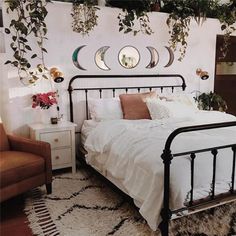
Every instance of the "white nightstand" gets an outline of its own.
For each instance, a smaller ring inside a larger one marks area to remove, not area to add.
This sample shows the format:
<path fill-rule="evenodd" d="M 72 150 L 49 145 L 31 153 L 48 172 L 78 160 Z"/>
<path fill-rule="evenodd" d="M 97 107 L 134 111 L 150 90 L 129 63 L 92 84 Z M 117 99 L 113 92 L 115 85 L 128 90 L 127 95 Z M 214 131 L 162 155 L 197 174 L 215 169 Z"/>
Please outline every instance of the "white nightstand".
<path fill-rule="evenodd" d="M 29 125 L 30 129 L 30 138 L 36 140 L 44 141 L 50 143 L 51 147 L 52 167 L 53 170 L 69 167 L 72 167 L 72 174 L 76 173 L 76 167 L 75 144 L 75 128 L 77 125 L 73 123 L 65 121 L 66 122 L 60 122 L 57 124 L 44 124 L 40 123 L 34 124 Z"/>

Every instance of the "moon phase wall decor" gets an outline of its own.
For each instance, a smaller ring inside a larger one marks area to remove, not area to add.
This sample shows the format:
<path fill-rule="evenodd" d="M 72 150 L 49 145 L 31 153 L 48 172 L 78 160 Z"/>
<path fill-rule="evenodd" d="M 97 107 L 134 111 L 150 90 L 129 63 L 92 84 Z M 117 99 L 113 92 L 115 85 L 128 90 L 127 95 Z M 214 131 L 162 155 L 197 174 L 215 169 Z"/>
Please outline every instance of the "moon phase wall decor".
<path fill-rule="evenodd" d="M 171 48 L 167 46 L 164 47 L 168 50 L 169 56 L 169 60 L 168 63 L 163 67 L 167 67 L 171 66 L 174 60 L 174 54 Z"/>
<path fill-rule="evenodd" d="M 101 47 L 100 50 L 99 48 L 95 54 L 95 62 L 98 68 L 106 71 L 112 70 L 106 65 L 105 60 L 105 55 L 106 51 L 111 47 L 108 46 L 103 46 L 105 47 Z"/>
<path fill-rule="evenodd" d="M 157 51 L 154 47 L 149 46 L 147 47 L 146 47 L 149 51 L 151 55 L 151 58 L 150 63 L 145 67 L 149 69 L 153 68 L 158 64 L 159 60 L 159 55 Z"/>
<path fill-rule="evenodd" d="M 140 54 L 138 50 L 135 47 L 131 46 L 124 46 L 119 52 L 118 56 L 118 60 L 121 66 L 127 69 L 132 69 L 136 67 L 139 63 L 140 59 Z M 103 46 L 96 51 L 94 59 L 96 66 L 100 69 L 106 71 L 110 71 L 111 69 L 112 68 L 108 67 L 105 61 L 105 55 L 110 46 Z M 146 67 L 147 69 L 151 69 L 155 67 L 159 62 L 160 57 L 158 51 L 153 47 L 149 46 L 145 47 L 149 50 L 151 58 L 149 63 Z M 88 45 L 83 45 L 77 48 L 76 48 L 72 55 L 72 59 L 74 64 L 78 69 L 86 71 L 86 69 L 80 65 L 79 60 L 79 54 L 82 48 L 83 48 Z M 169 60 L 168 63 L 163 67 L 168 67 L 172 65 L 174 61 L 174 54 L 171 48 L 167 46 L 165 46 L 168 52 L 169 56 Z"/>
<path fill-rule="evenodd" d="M 75 49 L 75 50 L 72 55 L 72 59 L 74 64 L 78 69 L 83 70 L 87 70 L 81 66 L 78 61 L 78 55 L 81 49 L 85 47 L 87 45 L 83 45 L 79 47 Z"/>
<path fill-rule="evenodd" d="M 135 68 L 138 64 L 140 60 L 140 56 L 139 52 L 135 47 L 131 46 L 124 46 L 119 52 L 118 57 L 120 65 L 127 69 L 131 69 Z"/>

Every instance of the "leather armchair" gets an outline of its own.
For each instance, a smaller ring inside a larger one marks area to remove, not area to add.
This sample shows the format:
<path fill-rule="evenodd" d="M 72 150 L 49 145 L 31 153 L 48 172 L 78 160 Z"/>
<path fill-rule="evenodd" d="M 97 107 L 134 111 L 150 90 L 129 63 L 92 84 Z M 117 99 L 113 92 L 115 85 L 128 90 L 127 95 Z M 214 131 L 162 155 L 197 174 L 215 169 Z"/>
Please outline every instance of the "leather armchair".
<path fill-rule="evenodd" d="M 0 123 L 0 202 L 4 201 L 12 197 L 27 191 L 33 188 L 41 185 L 46 184 L 47 193 L 50 194 L 52 190 L 52 174 L 51 155 L 51 151 L 50 144 L 45 142 L 33 140 L 6 134 L 2 123 Z"/>

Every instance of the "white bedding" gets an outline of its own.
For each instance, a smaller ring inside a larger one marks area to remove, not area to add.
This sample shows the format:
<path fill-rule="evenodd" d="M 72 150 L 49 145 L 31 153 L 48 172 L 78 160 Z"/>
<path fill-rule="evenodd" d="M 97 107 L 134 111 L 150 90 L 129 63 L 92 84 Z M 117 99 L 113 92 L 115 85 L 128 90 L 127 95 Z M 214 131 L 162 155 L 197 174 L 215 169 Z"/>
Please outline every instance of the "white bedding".
<path fill-rule="evenodd" d="M 195 113 L 194 118 L 182 119 L 168 119 L 160 121 L 156 120 L 139 120 L 135 121 L 123 120 L 118 120 L 104 121 L 96 124 L 87 133 L 87 137 L 84 145 L 88 153 L 86 159 L 88 163 L 92 163 L 96 161 L 104 171 L 108 171 L 112 177 L 119 180 L 127 193 L 138 203 L 142 216 L 146 219 L 150 227 L 155 231 L 160 221 L 160 211 L 162 207 L 163 199 L 163 163 L 161 157 L 165 142 L 170 133 L 179 127 L 201 124 L 231 121 L 236 121 L 236 117 L 231 115 L 214 111 L 208 112 L 202 111 Z M 171 149 L 173 153 L 197 149 L 236 143 L 236 127 L 225 128 L 212 130 L 187 133 L 179 135 L 174 141 Z M 176 208 L 182 207 L 189 195 L 190 185 L 190 161 L 189 157 L 177 157 L 172 161 L 171 168 L 171 208 Z M 195 189 L 194 196 L 196 199 L 208 195 L 212 179 L 212 155 L 207 153 L 197 155 L 195 166 L 195 181 L 194 185 Z M 219 150 L 217 159 L 216 186 L 216 193 L 228 191 L 231 179 L 231 173 L 233 156 L 232 149 Z"/>

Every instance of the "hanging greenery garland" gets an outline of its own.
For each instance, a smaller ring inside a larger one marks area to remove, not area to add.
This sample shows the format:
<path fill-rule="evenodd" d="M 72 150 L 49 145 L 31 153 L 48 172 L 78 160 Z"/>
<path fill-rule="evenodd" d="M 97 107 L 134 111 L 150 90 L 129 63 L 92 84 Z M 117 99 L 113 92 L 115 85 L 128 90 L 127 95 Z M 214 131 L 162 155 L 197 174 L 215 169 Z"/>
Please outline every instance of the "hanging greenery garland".
<path fill-rule="evenodd" d="M 45 19 L 48 13 L 46 7 L 48 1 L 42 0 L 5 0 L 7 8 L 6 10 L 8 14 L 12 13 L 12 19 L 8 28 L 5 29 L 5 33 L 11 35 L 12 41 L 10 44 L 10 46 L 13 51 L 14 60 L 9 60 L 4 64 L 10 64 L 17 68 L 20 79 L 24 84 L 25 77 L 28 80 L 26 84 L 31 84 L 35 83 L 38 79 L 42 77 L 48 80 L 48 78 L 44 72 L 48 70 L 46 69 L 44 58 L 44 54 L 48 52 L 44 47 L 44 41 L 46 40 L 47 28 L 45 21 Z M 39 55 L 32 51 L 32 48 L 28 39 L 29 37 L 33 37 L 37 43 L 40 53 Z M 38 58 L 41 62 L 37 67 L 37 71 L 30 71 L 31 65 L 29 58 L 30 53 L 30 59 Z"/>
<path fill-rule="evenodd" d="M 222 57 L 226 56 L 228 50 L 229 38 L 232 33 L 236 30 L 234 26 L 236 19 L 236 0 L 231 0 L 227 3 L 221 4 L 219 0 L 197 0 L 199 1 L 191 0 L 181 0 L 177 1 L 167 0 L 163 0 L 163 6 L 161 11 L 169 13 L 169 16 L 167 20 L 167 24 L 169 28 L 170 37 L 169 44 L 175 52 L 178 47 L 180 54 L 179 61 L 182 61 L 185 55 L 187 47 L 187 39 L 189 35 L 190 25 L 191 19 L 195 19 L 199 25 L 203 24 L 207 17 L 217 18 L 221 24 L 221 29 L 224 33 L 224 45 L 221 49 Z"/>

